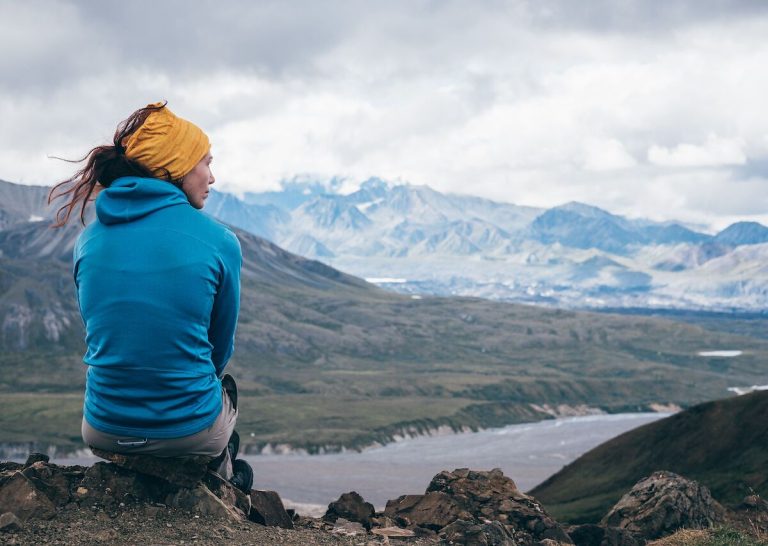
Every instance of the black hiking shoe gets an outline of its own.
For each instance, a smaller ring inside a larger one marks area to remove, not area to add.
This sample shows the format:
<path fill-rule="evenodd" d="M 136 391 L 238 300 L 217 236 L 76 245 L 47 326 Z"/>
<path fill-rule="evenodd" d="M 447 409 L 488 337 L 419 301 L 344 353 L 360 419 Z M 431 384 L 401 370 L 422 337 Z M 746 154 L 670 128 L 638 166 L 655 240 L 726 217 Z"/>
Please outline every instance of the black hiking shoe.
<path fill-rule="evenodd" d="M 230 483 L 247 494 L 249 494 L 252 488 L 254 476 L 251 466 L 244 459 L 238 459 L 233 461 L 232 467 L 233 469 L 233 476 L 230 480 Z"/>

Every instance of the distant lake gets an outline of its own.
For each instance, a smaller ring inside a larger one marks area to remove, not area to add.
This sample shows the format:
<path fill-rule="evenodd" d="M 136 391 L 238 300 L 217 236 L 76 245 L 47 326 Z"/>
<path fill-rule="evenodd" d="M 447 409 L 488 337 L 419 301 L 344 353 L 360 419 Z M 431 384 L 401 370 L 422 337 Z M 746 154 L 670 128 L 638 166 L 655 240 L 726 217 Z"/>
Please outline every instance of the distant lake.
<path fill-rule="evenodd" d="M 286 502 L 303 514 L 321 515 L 329 503 L 345 492 L 356 491 L 380 510 L 388 500 L 404 494 L 423 494 L 432 477 L 440 471 L 466 467 L 478 470 L 488 470 L 498 467 L 524 491 L 529 490 L 590 449 L 626 431 L 671 415 L 667 413 L 633 413 L 565 418 L 510 426 L 473 433 L 415 438 L 364 451 L 322 455 L 261 455 L 244 457 L 254 466 L 255 488 L 277 490 Z"/>
<path fill-rule="evenodd" d="M 422 494 L 435 474 L 441 471 L 465 467 L 477 470 L 488 470 L 498 467 L 524 491 L 529 490 L 590 449 L 624 432 L 670 415 L 666 413 L 628 413 L 565 418 L 515 425 L 473 433 L 465 433 L 409 439 L 364 451 L 321 455 L 249 455 L 245 457 L 254 469 L 254 488 L 278 491 L 288 507 L 293 507 L 303 514 L 317 516 L 323 514 L 328 504 L 345 492 L 356 491 L 380 510 L 388 500 L 404 494 Z M 54 459 L 57 464 L 93 464 L 97 458 Z"/>

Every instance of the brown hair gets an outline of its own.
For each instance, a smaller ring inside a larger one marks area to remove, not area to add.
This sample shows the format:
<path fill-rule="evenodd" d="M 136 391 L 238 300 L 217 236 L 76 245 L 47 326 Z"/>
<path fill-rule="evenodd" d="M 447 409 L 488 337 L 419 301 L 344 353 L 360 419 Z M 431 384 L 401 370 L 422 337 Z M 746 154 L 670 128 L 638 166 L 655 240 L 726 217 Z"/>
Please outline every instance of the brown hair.
<path fill-rule="evenodd" d="M 118 125 L 113 138 L 113 144 L 94 147 L 80 160 L 63 160 L 74 163 L 80 163 L 85 161 L 85 165 L 70 178 L 55 185 L 50 192 L 48 198 L 48 204 L 62 197 L 69 196 L 69 200 L 57 210 L 53 227 L 61 227 L 66 224 L 75 208 L 80 204 L 80 220 L 85 226 L 85 209 L 87 204 L 101 188 L 96 189 L 98 184 L 105 189 L 115 180 L 121 177 L 132 176 L 162 178 L 172 183 L 179 184 L 173 180 L 168 172 L 158 174 L 134 159 L 126 157 L 122 142 L 139 128 L 153 111 L 164 109 L 167 102 L 159 106 L 148 106 L 137 110 Z"/>

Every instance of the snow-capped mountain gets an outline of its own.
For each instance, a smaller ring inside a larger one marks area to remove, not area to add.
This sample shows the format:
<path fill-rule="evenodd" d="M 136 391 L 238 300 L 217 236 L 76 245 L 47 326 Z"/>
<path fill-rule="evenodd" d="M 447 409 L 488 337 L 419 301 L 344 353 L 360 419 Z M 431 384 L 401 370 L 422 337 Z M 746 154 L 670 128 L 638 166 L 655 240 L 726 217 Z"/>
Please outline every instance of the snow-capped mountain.
<path fill-rule="evenodd" d="M 363 183 L 358 191 L 345 195 L 338 193 L 341 184 L 293 181 L 284 184 L 284 192 L 250 193 L 243 200 L 213 191 L 206 211 L 224 221 L 270 239 L 289 250 L 362 277 L 380 279 L 380 284 L 402 292 L 471 296 L 576 307 L 662 307 L 761 310 L 768 304 L 768 273 L 763 266 L 768 249 L 768 228 L 753 222 L 739 222 L 714 235 L 697 232 L 678 223 L 628 219 L 583 203 L 570 203 L 549 209 L 526 207 L 469 196 L 440 193 L 428 187 L 388 183 L 374 177 Z"/>
<path fill-rule="evenodd" d="M 205 211 L 221 220 L 268 239 L 293 252 L 322 262 L 402 292 L 470 296 L 571 307 L 665 307 L 721 310 L 734 309 L 761 311 L 768 307 L 768 228 L 753 222 L 737 222 L 715 235 L 697 232 L 678 223 L 628 219 L 586 204 L 570 203 L 549 209 L 526 207 L 469 196 L 444 194 L 425 186 L 397 185 L 371 178 L 352 194 L 340 195 L 341 182 L 289 181 L 280 192 L 250 193 L 243 197 L 212 191 Z M 48 188 L 28 187 L 0 181 L 0 229 L 51 217 L 52 209 L 45 204 Z M 4 253 L 13 253 L 14 240 L 7 240 Z M 62 246 L 55 242 L 40 241 L 41 252 L 49 245 Z"/>

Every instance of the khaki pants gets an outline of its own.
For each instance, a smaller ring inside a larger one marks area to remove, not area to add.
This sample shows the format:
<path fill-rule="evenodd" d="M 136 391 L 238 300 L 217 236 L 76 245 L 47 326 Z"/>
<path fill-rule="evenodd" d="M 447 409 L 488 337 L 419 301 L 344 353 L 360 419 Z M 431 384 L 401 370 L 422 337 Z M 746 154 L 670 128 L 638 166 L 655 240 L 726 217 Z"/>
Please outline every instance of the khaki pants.
<path fill-rule="evenodd" d="M 81 431 L 84 442 L 91 447 L 117 453 L 150 455 L 162 457 L 207 456 L 216 457 L 223 456 L 214 469 L 223 477 L 228 480 L 232 477 L 232 461 L 226 446 L 234 429 L 238 414 L 237 405 L 237 387 L 231 376 L 227 373 L 222 379 L 222 408 L 215 422 L 207 428 L 197 433 L 185 437 L 165 439 L 132 438 L 109 434 L 95 429 L 83 418 Z"/>

